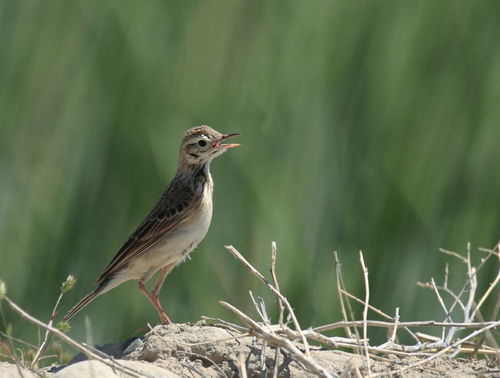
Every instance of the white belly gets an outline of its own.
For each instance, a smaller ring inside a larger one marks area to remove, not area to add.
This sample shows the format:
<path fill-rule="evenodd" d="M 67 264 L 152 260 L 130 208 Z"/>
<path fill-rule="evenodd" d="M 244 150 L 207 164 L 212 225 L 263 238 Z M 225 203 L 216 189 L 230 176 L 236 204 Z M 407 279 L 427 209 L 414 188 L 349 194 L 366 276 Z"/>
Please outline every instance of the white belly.
<path fill-rule="evenodd" d="M 130 279 L 142 279 L 147 280 L 158 270 L 168 265 L 178 265 L 203 240 L 208 230 L 211 221 L 212 213 L 211 191 L 203 196 L 203 200 L 197 217 L 186 222 L 170 232 L 161 240 L 148 250 L 128 264 L 126 276 Z"/>

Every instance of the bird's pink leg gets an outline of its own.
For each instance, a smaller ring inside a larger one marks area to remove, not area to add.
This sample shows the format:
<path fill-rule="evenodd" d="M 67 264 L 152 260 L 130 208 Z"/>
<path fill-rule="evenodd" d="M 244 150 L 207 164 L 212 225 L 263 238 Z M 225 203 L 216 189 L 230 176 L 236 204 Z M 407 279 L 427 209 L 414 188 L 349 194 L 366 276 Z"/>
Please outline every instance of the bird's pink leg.
<path fill-rule="evenodd" d="M 158 278 L 151 292 L 146 289 L 144 281 L 140 280 L 138 282 L 138 286 L 141 291 L 146 297 L 150 302 L 158 313 L 160 317 L 163 324 L 170 324 L 171 322 L 167 314 L 163 309 L 158 297 L 159 292 L 167 275 L 174 268 L 175 264 L 170 265 L 166 266 L 160 270 Z"/>
<path fill-rule="evenodd" d="M 157 297 L 147 290 L 145 286 L 143 281 L 138 281 L 138 286 L 141 291 L 146 297 L 150 302 L 158 313 L 161 319 L 162 323 L 163 324 L 170 324 L 171 322 L 168 316 L 163 309 Z"/>
<path fill-rule="evenodd" d="M 175 264 L 170 264 L 160 269 L 158 277 L 152 291 L 152 294 L 157 297 L 163 284 L 166 277 L 175 266 Z"/>

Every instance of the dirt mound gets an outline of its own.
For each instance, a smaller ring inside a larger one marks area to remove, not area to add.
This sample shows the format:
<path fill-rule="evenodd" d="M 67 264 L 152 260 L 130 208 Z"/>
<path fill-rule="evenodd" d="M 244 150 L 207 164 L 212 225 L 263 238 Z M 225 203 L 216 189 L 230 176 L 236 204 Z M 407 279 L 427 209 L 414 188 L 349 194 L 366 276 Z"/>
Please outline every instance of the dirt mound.
<path fill-rule="evenodd" d="M 244 370 L 249 377 L 271 376 L 276 368 L 280 377 L 312 377 L 316 376 L 290 354 L 282 349 L 277 353 L 276 348 L 253 336 L 222 325 L 207 325 L 202 321 L 193 325 L 187 324 L 176 324 L 156 326 L 142 338 L 130 339 L 122 343 L 107 344 L 99 349 L 114 357 L 117 364 L 114 369 L 96 360 L 88 361 L 83 354 L 76 355 L 69 365 L 56 367 L 42 373 L 56 377 L 69 378 L 91 376 L 107 377 L 126 376 L 133 374 L 138 376 L 159 377 L 198 376 L 203 377 L 244 376 Z M 421 367 L 405 371 L 404 377 L 451 377 L 500 376 L 500 371 L 493 366 L 487 366 L 486 360 L 467 360 L 444 357 L 435 360 Z M 311 357 L 333 376 L 366 376 L 368 372 L 366 364 L 366 359 L 363 355 L 311 346 Z M 394 355 L 370 359 L 371 373 L 385 376 L 419 360 L 415 357 L 401 359 Z M 34 376 L 33 373 L 9 364 L 3 363 L 0 367 L 0 376 L 7 377 Z M 297 343 L 297 348 L 302 348 L 302 344 Z"/>

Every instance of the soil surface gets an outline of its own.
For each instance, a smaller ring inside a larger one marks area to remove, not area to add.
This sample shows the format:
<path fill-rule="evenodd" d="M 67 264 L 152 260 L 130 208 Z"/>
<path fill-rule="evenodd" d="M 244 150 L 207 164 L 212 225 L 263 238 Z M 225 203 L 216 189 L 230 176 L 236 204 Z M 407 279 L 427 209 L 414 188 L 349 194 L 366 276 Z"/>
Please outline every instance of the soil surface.
<path fill-rule="evenodd" d="M 139 376 L 160 377 L 229 377 L 240 376 L 243 365 L 249 377 L 272 376 L 276 367 L 280 377 L 316 377 L 287 352 L 282 350 L 277 354 L 276 349 L 251 336 L 246 336 L 236 330 L 227 327 L 207 325 L 202 321 L 193 325 L 185 324 L 174 324 L 155 327 L 142 338 L 133 338 L 121 343 L 108 344 L 98 348 L 112 357 L 122 366 L 131 369 Z M 485 360 L 452 359 L 447 356 L 430 362 L 423 366 L 405 370 L 403 374 L 391 374 L 391 376 L 418 377 L 500 377 L 500 368 Z M 129 376 L 118 368 L 113 369 L 98 361 L 88 361 L 84 355 L 79 354 L 67 365 L 35 372 L 7 363 L 0 363 L 0 377 L 35 377 L 42 373 L 46 376 L 69 378 L 78 377 L 106 377 Z M 365 356 L 317 347 L 312 347 L 311 354 L 315 361 L 334 376 L 351 377 L 368 376 Z M 388 355 L 370 359 L 371 372 L 386 376 L 418 361 L 418 358 L 402 358 L 392 355 Z"/>

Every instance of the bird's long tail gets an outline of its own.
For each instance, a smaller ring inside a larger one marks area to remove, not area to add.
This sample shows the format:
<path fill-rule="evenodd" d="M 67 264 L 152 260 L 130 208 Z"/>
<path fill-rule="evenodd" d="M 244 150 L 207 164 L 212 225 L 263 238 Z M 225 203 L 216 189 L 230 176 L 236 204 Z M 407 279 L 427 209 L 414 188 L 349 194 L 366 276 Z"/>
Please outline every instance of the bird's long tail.
<path fill-rule="evenodd" d="M 75 315 L 83 308 L 92 301 L 99 295 L 103 293 L 104 289 L 101 285 L 93 291 L 84 297 L 75 305 L 71 308 L 65 316 L 64 315 L 63 321 L 68 321 Z"/>

